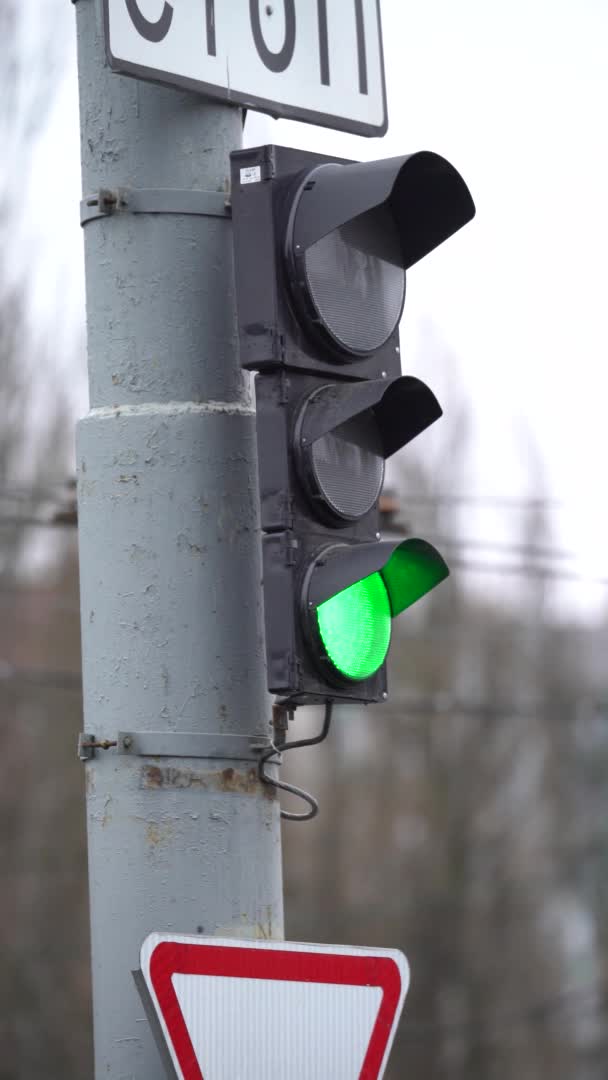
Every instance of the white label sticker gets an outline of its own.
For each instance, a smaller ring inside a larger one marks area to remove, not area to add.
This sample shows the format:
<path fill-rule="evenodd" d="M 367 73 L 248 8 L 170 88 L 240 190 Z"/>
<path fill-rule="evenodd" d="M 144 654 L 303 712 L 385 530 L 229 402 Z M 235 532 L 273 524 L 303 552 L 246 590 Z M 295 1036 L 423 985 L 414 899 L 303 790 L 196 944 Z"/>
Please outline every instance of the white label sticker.
<path fill-rule="evenodd" d="M 240 168 L 240 181 L 242 185 L 260 182 L 261 180 L 261 167 L 259 166 Z"/>

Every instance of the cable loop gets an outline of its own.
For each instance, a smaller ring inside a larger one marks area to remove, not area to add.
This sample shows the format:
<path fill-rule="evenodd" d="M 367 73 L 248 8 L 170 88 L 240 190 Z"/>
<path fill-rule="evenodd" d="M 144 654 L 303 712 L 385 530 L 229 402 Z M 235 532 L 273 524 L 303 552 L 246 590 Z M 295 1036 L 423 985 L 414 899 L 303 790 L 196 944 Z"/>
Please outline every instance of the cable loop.
<path fill-rule="evenodd" d="M 281 809 L 280 814 L 282 819 L 294 821 L 308 821 L 317 816 L 319 808 L 317 800 L 307 791 L 292 784 L 272 778 L 265 772 L 265 765 L 272 757 L 288 750 L 315 745 L 321 742 L 326 738 L 330 728 L 333 704 L 329 699 L 325 704 L 324 722 L 320 734 L 310 739 L 303 739 L 290 742 L 283 742 L 277 747 L 275 741 L 272 741 L 270 747 L 261 755 L 258 765 L 258 775 L 262 782 L 279 790 L 285 791 L 298 797 L 308 804 L 310 809 L 303 813 L 294 813 Z M 283 706 L 282 712 L 287 711 Z"/>

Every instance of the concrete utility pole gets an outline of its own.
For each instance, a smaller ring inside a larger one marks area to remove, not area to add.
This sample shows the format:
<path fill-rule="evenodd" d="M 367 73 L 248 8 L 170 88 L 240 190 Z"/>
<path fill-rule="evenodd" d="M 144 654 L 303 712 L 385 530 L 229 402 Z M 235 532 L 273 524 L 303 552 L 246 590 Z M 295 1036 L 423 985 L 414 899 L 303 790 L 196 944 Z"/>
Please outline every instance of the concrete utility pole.
<path fill-rule="evenodd" d="M 90 413 L 79 425 L 77 442 L 85 730 L 81 757 L 86 757 L 96 1080 L 151 1080 L 166 1075 L 131 974 L 139 965 L 139 946 L 151 930 L 280 938 L 283 933 L 279 806 L 272 789 L 258 782 L 252 741 L 268 733 L 269 705 L 265 689 L 255 448 L 255 419 L 248 384 L 238 365 L 230 220 L 223 213 L 229 151 L 241 145 L 242 114 L 239 108 L 208 104 L 196 96 L 112 74 L 105 65 L 98 0 L 76 0 L 77 21 L 85 238 Z M 116 746 L 92 750 L 89 743 L 107 741 Z"/>

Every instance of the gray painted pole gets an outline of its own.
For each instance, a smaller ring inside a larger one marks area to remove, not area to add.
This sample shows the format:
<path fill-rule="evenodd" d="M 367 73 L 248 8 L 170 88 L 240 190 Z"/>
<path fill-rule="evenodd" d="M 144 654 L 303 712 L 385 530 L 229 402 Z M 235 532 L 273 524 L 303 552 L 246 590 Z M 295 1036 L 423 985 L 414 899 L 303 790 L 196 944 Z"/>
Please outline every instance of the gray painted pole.
<path fill-rule="evenodd" d="M 79 424 L 77 443 L 85 731 L 97 741 L 115 741 L 127 731 L 127 745 L 94 751 L 86 763 L 96 1080 L 151 1080 L 166 1075 L 131 974 L 139 965 L 139 946 L 151 930 L 277 938 L 283 935 L 279 805 L 270 788 L 259 784 L 254 760 L 243 760 L 251 739 L 268 733 L 269 704 L 265 689 L 255 449 L 255 420 L 248 384 L 238 365 L 230 220 L 219 216 L 117 212 L 85 224 L 90 414 Z M 76 2 L 81 120 L 83 196 L 115 188 L 223 191 L 230 151 L 241 144 L 241 111 L 206 103 L 195 96 L 114 75 L 105 65 L 97 0 Z"/>

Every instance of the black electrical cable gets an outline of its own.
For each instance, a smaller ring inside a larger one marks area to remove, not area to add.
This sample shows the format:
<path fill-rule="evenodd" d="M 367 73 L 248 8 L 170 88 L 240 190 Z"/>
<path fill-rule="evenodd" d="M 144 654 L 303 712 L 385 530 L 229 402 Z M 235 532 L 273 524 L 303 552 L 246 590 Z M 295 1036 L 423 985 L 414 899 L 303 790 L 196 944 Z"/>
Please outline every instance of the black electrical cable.
<path fill-rule="evenodd" d="M 317 800 L 309 793 L 302 789 L 286 782 L 277 780 L 267 775 L 265 768 L 266 763 L 274 756 L 288 750 L 316 745 L 324 740 L 327 736 L 330 728 L 333 706 L 333 702 L 329 700 L 325 703 L 324 721 L 321 732 L 315 737 L 308 739 L 303 739 L 282 743 L 277 747 L 274 740 L 268 749 L 261 755 L 258 766 L 258 774 L 261 781 L 268 785 L 295 795 L 303 800 L 309 805 L 310 809 L 304 813 L 298 814 L 281 809 L 281 818 L 294 821 L 305 821 L 313 819 L 317 815 L 319 807 Z"/>

